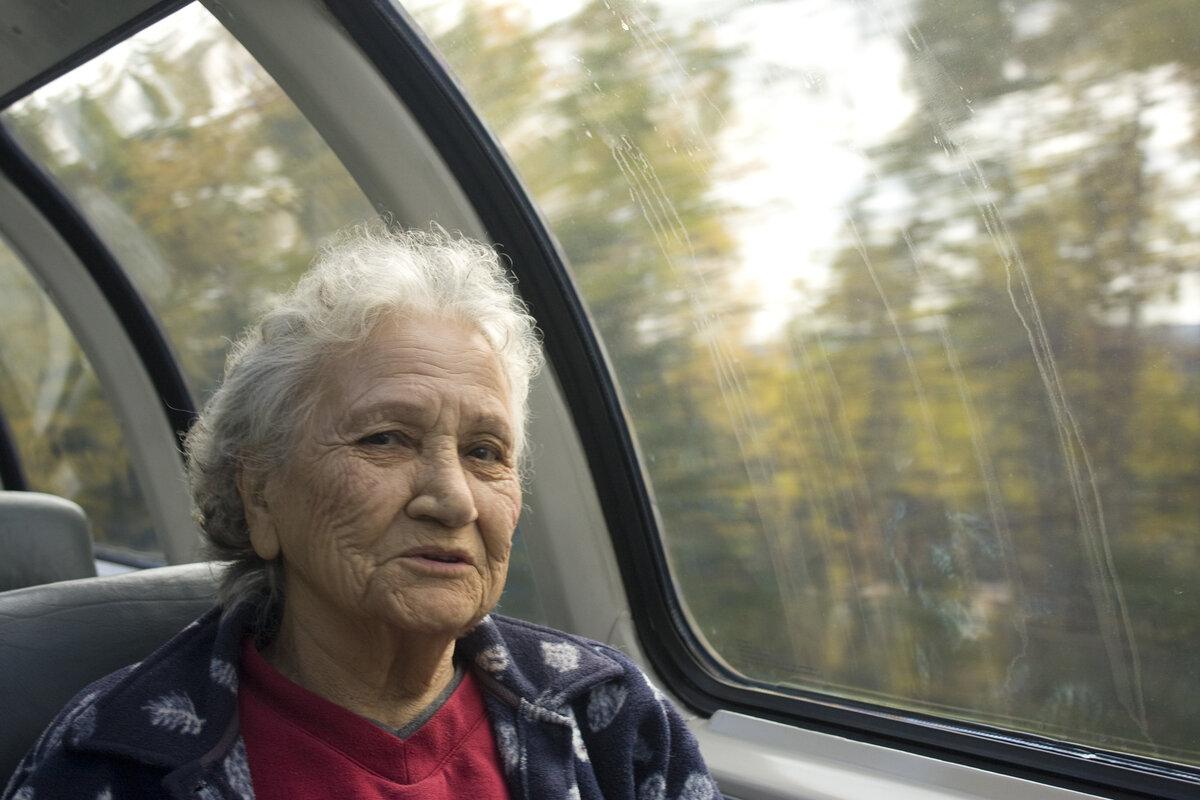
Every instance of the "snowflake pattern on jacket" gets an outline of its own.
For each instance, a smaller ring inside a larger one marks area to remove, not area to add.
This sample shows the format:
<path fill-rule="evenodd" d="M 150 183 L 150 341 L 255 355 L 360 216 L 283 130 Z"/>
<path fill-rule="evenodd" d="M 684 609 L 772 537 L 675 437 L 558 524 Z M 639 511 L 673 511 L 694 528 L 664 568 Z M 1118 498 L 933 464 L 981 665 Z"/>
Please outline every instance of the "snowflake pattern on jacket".
<path fill-rule="evenodd" d="M 470 662 L 481 686 L 512 799 L 559 798 L 569 800 L 719 800 L 720 795 L 681 716 L 627 657 L 609 646 L 498 615 L 490 615 L 457 643 L 457 654 Z M 252 800 L 255 794 L 237 719 L 237 684 L 241 642 L 255 610 L 247 607 L 225 615 L 216 607 L 145 660 L 105 677 L 83 691 L 64 708 L 20 764 L 4 793 L 3 800 L 38 800 L 71 797 L 117 800 L 163 797 L 204 800 Z"/>

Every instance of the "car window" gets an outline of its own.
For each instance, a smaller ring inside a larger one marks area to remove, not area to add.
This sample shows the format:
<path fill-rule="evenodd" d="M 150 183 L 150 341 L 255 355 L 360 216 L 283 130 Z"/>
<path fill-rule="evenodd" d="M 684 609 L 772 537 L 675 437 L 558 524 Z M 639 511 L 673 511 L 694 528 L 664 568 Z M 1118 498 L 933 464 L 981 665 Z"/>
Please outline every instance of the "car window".
<path fill-rule="evenodd" d="M 1200 635 L 1193 583 L 1200 566 L 1200 266 L 1200 57 L 1193 45 L 1198 13 L 1186 0 L 1113 4 L 1075 2 L 574 2 L 553 4 L 468 0 L 409 7 L 439 48 L 512 158 L 560 241 L 615 372 L 661 521 L 661 537 L 683 616 L 717 668 L 746 687 L 840 698 L 1200 765 L 1200 725 L 1194 690 L 1200 652 L 1179 645 Z"/>
<path fill-rule="evenodd" d="M 162 563 L 163 557 L 121 432 L 109 402 L 70 328 L 6 242 L 0 237 L 0 313 L 5 321 L 0 337 L 0 409 L 18 455 L 28 488 L 69 498 L 85 509 L 91 523 L 97 557 L 111 562 L 140 565 Z"/>
<path fill-rule="evenodd" d="M 180 358 L 194 396 L 201 404 L 219 381 L 229 340 L 305 269 L 319 242 L 342 226 L 373 215 L 372 207 L 320 137 L 262 67 L 198 4 L 193 3 L 13 105 L 4 115 L 19 140 L 57 179 L 120 262 L 161 321 Z"/>
<path fill-rule="evenodd" d="M 375 216 L 370 202 L 325 142 L 262 66 L 199 4 L 192 3 L 9 107 L 2 118 L 26 151 L 56 179 L 135 284 L 171 340 L 197 405 L 201 405 L 219 383 L 228 346 L 244 327 L 302 274 L 321 241 L 345 225 Z M 535 620 L 544 618 L 523 540 L 517 536 L 503 610 Z M 96 437 L 115 438 L 116 426 L 106 419 L 95 422 Z M 31 447 L 51 447 L 38 428 L 29 438 Z M 131 481 L 127 468 L 116 475 Z"/>

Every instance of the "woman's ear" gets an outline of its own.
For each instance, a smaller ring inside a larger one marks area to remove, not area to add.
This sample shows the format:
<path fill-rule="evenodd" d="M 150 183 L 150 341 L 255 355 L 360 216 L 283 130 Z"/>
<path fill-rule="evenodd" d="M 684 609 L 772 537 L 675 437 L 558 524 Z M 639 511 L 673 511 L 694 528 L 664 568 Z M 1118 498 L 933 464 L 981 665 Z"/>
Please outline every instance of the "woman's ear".
<path fill-rule="evenodd" d="M 280 544 L 266 497 L 266 478 L 263 472 L 247 468 L 244 464 L 239 464 L 236 473 L 236 483 L 240 495 L 253 549 L 263 560 L 270 561 L 280 554 Z"/>

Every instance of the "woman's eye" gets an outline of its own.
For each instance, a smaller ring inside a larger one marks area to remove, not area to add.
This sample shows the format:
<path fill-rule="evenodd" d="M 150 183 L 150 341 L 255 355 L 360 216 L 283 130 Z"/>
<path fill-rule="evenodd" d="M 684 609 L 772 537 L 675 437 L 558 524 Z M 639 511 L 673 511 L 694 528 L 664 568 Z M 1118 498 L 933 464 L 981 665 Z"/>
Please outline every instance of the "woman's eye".
<path fill-rule="evenodd" d="M 502 454 L 498 448 L 490 445 L 478 445 L 468 451 L 468 456 L 477 460 L 489 462 L 496 462 L 502 460 Z"/>
<path fill-rule="evenodd" d="M 389 446 L 401 444 L 403 440 L 401 435 L 394 431 L 384 431 L 366 436 L 359 440 L 360 444 L 372 446 Z"/>

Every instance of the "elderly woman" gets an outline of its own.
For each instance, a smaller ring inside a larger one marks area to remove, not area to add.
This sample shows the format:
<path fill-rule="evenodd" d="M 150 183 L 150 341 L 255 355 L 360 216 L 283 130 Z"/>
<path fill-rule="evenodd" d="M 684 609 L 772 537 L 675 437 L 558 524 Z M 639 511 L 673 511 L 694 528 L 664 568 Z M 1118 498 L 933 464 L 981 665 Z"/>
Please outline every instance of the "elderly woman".
<path fill-rule="evenodd" d="M 186 440 L 196 512 L 214 559 L 226 562 L 219 605 L 147 659 L 101 680 L 73 699 L 23 762 L 4 796 L 14 798 L 442 798 L 705 798 L 716 790 L 679 715 L 626 657 L 606 646 L 489 613 L 500 598 L 520 507 L 527 392 L 541 359 L 536 330 L 491 249 L 441 232 L 394 234 L 379 226 L 362 226 L 325 251 L 298 285 L 231 350 L 224 381 Z"/>

